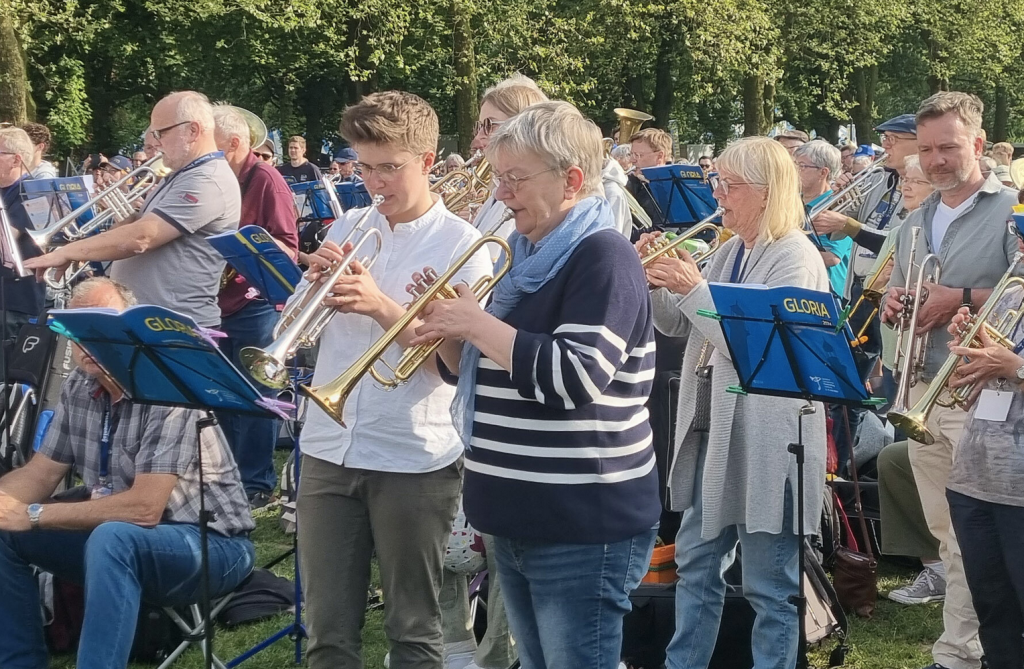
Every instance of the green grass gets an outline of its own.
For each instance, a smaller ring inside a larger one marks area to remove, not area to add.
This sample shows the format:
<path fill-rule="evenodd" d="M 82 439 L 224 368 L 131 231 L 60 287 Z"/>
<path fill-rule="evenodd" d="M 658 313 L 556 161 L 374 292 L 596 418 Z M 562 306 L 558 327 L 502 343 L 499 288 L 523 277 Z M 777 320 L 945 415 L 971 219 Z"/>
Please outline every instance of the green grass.
<path fill-rule="evenodd" d="M 920 669 L 932 663 L 930 647 L 942 630 L 941 603 L 905 607 L 881 597 L 891 589 L 908 584 L 917 573 L 882 562 L 880 569 L 879 587 L 880 595 L 874 617 L 869 620 L 851 618 L 849 644 L 850 648 L 845 667 L 860 669 Z M 225 662 L 290 624 L 293 616 L 282 615 L 269 620 L 232 629 L 217 627 L 214 647 L 217 655 Z M 262 565 L 291 547 L 291 538 L 280 531 L 277 513 L 257 517 L 257 530 L 252 534 L 257 550 L 257 564 Z M 382 669 L 387 643 L 383 630 L 383 610 L 367 612 L 363 638 L 364 661 L 366 669 Z M 284 639 L 240 665 L 246 669 L 282 669 L 294 665 L 294 642 Z M 186 652 L 174 665 L 175 669 L 198 669 L 203 666 L 201 654 L 194 648 Z M 835 644 L 835 639 L 827 639 L 822 648 L 812 651 L 811 660 L 814 666 L 827 667 L 829 653 Z M 75 666 L 74 656 L 53 657 L 52 668 L 69 669 Z M 290 578 L 294 576 L 293 563 L 290 557 L 275 568 L 275 573 Z M 284 454 L 278 452 L 278 471 L 283 463 Z M 155 665 L 131 664 L 133 669 Z"/>

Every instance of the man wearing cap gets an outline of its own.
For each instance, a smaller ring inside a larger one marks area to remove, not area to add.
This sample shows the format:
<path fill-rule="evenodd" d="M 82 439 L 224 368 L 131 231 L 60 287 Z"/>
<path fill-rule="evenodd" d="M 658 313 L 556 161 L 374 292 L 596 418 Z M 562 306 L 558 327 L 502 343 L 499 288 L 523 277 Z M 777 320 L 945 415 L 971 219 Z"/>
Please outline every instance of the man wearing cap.
<path fill-rule="evenodd" d="M 268 140 L 261 145 L 253 149 L 256 156 L 262 161 L 270 166 L 274 166 L 276 161 L 275 157 L 276 153 L 274 145 L 272 141 Z"/>
<path fill-rule="evenodd" d="M 362 179 L 356 172 L 355 166 L 358 159 L 356 152 L 349 146 L 338 151 L 333 160 L 332 166 L 337 164 L 337 171 L 335 174 L 335 183 L 361 183 Z"/>
<path fill-rule="evenodd" d="M 779 142 L 788 152 L 792 157 L 796 149 L 810 140 L 809 135 L 803 131 L 792 129 L 776 135 L 775 140 Z"/>

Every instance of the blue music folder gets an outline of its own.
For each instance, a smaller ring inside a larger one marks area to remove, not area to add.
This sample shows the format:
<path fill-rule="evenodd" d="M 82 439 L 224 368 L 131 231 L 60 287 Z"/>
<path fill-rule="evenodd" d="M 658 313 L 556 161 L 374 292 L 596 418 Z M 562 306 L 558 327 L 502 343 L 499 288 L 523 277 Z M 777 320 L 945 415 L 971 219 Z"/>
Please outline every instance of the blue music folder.
<path fill-rule="evenodd" d="M 704 219 L 717 209 L 718 204 L 713 195 L 713 190 L 700 167 L 687 165 L 672 164 L 642 170 L 643 176 L 647 179 L 651 195 L 662 212 L 663 220 L 655 223 L 671 226 L 690 226 Z"/>
<path fill-rule="evenodd" d="M 870 397 L 861 381 L 849 342 L 851 338 L 848 326 L 841 326 L 840 313 L 832 293 L 787 286 L 771 288 L 762 285 L 710 283 L 710 288 L 716 312 L 701 314 L 719 319 L 740 384 L 738 391 L 861 406 L 872 406 L 883 400 Z"/>
<path fill-rule="evenodd" d="M 275 242 L 268 232 L 259 226 L 249 225 L 236 231 L 232 231 L 209 237 L 208 241 L 227 261 L 244 278 L 266 299 L 274 305 L 284 304 L 292 294 L 302 275 L 300 268 Z"/>
<path fill-rule="evenodd" d="M 178 406 L 204 410 L 217 410 L 268 417 L 276 415 L 286 417 L 287 404 L 263 396 L 229 360 L 215 343 L 215 337 L 223 334 L 199 326 L 189 317 L 159 306 L 138 305 L 121 312 L 103 308 L 50 311 L 48 324 L 51 329 L 80 345 L 122 388 L 129 399 L 141 403 Z"/>

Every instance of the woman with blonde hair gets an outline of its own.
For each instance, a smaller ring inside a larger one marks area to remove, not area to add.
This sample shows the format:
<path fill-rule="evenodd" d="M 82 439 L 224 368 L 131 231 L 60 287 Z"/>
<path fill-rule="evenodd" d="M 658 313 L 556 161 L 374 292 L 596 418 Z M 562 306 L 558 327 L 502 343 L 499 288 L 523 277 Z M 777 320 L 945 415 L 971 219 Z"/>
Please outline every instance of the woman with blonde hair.
<path fill-rule="evenodd" d="M 798 636 L 797 611 L 789 597 L 798 592 L 798 546 L 795 495 L 797 484 L 796 461 L 786 448 L 798 437 L 798 416 L 803 400 L 726 392 L 739 382 L 718 322 L 697 316 L 700 310 L 715 310 L 708 283 L 719 282 L 792 286 L 828 292 L 828 277 L 815 247 L 802 231 L 803 212 L 795 164 L 784 147 L 767 137 L 749 137 L 733 143 L 718 157 L 719 178 L 714 195 L 724 210 L 723 225 L 734 233 L 702 273 L 687 253 L 680 259 L 662 258 L 647 267 L 647 278 L 656 289 L 652 294 L 655 327 L 668 336 L 690 336 L 683 361 L 674 453 L 667 478 L 671 509 L 684 512 L 674 548 L 680 578 L 676 591 L 676 630 L 668 649 L 667 668 L 706 668 L 712 656 L 724 604 L 723 560 L 730 559 L 738 542 L 742 545 L 743 589 L 756 614 L 751 643 L 755 669 L 792 669 L 796 660 Z M 825 471 L 825 414 L 819 402 L 815 414 L 804 417 L 805 469 L 805 533 L 816 533 Z M 655 235 L 643 235 L 636 245 L 641 250 Z"/>

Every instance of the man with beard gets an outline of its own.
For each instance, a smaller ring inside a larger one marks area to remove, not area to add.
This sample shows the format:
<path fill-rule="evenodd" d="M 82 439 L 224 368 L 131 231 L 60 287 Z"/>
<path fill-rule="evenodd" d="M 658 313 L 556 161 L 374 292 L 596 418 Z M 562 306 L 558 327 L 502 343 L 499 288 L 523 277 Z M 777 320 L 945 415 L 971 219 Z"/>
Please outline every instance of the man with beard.
<path fill-rule="evenodd" d="M 1017 199 L 1015 190 L 1004 187 L 993 174 L 984 179 L 978 163 L 985 147 L 981 132 L 983 104 L 976 96 L 959 92 L 940 92 L 923 101 L 916 115 L 917 149 L 921 168 L 935 190 L 897 231 L 895 261 L 881 320 L 893 323 L 900 317 L 906 276 L 916 277 L 917 267 L 909 257 L 912 229 L 920 227 L 916 263 L 927 253 L 938 254 L 941 264 L 941 283 L 925 283 L 926 297 L 918 315 L 918 333 L 931 332 L 920 380 L 909 392 L 912 405 L 925 394 L 936 372 L 949 355 L 947 326 L 962 305 L 975 311 L 990 297 L 991 289 L 1007 270 L 1017 250 L 1016 240 L 1006 225 Z M 964 574 L 962 554 L 952 528 L 945 493 L 955 448 L 960 440 L 966 415 L 962 408 L 933 407 L 926 426 L 936 439 L 931 445 L 909 440 L 909 455 L 928 527 L 940 544 L 940 556 L 946 572 L 946 596 L 943 609 L 944 632 L 933 647 L 934 664 L 928 669 L 979 669 L 983 652 L 978 639 L 978 621 Z"/>
<path fill-rule="evenodd" d="M 202 327 L 217 327 L 222 316 L 217 299 L 225 260 L 207 241 L 208 237 L 238 228 L 241 200 L 239 182 L 215 142 L 213 109 L 205 95 L 191 91 L 171 93 L 155 105 L 146 137 L 163 156 L 163 163 L 173 171 L 149 193 L 141 212 L 105 232 L 62 246 L 24 264 L 41 275 L 46 268 L 55 267 L 61 271 L 73 261 L 114 261 L 109 276 L 134 292 L 140 303 L 159 305 L 189 316 Z"/>

